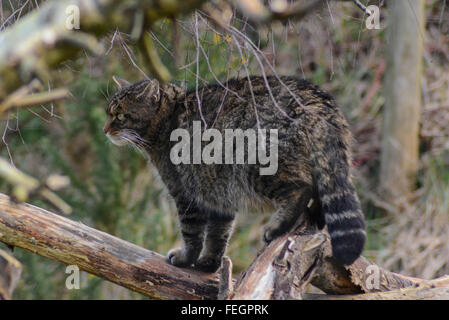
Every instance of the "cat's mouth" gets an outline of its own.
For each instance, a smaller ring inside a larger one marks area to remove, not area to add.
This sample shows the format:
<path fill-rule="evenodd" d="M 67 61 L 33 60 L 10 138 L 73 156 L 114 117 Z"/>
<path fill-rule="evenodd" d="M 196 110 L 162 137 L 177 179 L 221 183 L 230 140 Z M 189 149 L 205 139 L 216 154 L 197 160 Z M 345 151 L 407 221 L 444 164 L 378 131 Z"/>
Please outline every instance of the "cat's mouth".
<path fill-rule="evenodd" d="M 119 146 L 124 146 L 128 144 L 129 142 L 129 141 L 123 138 L 120 133 L 116 133 L 110 134 L 112 133 L 106 133 L 106 135 L 113 144 Z"/>
<path fill-rule="evenodd" d="M 106 133 L 106 135 L 110 140 L 112 143 L 118 146 L 124 146 L 130 144 L 135 147 L 139 149 L 145 149 L 150 147 L 148 142 L 133 130 L 128 129 L 124 129 L 122 130 L 117 132 L 111 133 L 110 132 Z"/>

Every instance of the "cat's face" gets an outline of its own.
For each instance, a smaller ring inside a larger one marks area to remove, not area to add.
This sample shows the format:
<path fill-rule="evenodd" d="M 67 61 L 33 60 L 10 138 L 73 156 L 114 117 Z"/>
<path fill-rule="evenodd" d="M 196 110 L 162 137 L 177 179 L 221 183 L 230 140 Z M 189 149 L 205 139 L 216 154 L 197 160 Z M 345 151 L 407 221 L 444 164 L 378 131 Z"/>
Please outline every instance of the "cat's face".
<path fill-rule="evenodd" d="M 119 89 L 112 97 L 109 101 L 106 111 L 107 115 L 107 120 L 103 130 L 106 135 L 115 145 L 122 146 L 130 143 L 138 147 L 145 147 L 146 142 L 143 138 L 158 110 L 160 97 L 159 92 L 159 83 L 155 80 L 145 80 L 132 84 L 114 77 L 114 81 L 118 84 Z"/>

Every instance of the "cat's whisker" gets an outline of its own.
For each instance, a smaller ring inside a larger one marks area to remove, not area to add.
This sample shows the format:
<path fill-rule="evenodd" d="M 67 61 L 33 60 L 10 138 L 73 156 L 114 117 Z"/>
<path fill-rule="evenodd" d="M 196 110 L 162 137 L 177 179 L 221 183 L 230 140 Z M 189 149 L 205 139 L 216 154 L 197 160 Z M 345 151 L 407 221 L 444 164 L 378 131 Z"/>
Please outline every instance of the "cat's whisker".
<path fill-rule="evenodd" d="M 143 151 L 138 144 L 137 144 L 131 139 L 125 136 L 122 136 L 122 139 L 126 141 L 136 150 L 141 153 L 143 153 Z"/>
<path fill-rule="evenodd" d="M 127 130 L 126 132 L 130 137 L 132 141 L 142 147 L 146 147 L 151 148 L 148 141 L 144 139 L 138 134 L 133 130 Z"/>
<path fill-rule="evenodd" d="M 152 149 L 148 143 L 145 139 L 141 138 L 134 130 L 128 129 L 123 129 L 121 133 L 121 137 L 128 142 L 141 153 L 144 154 L 146 153 L 146 148 Z"/>

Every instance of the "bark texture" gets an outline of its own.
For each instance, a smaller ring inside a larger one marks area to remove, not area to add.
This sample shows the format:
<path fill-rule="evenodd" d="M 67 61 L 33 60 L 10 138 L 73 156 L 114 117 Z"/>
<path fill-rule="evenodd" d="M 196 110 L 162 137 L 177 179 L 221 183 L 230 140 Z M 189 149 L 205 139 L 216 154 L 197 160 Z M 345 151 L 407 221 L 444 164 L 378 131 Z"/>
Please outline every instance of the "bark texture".
<path fill-rule="evenodd" d="M 37 207 L 27 204 L 14 204 L 6 195 L 0 195 L 0 240 L 10 245 L 22 248 L 47 258 L 69 265 L 76 265 L 83 270 L 154 299 L 216 299 L 218 292 L 218 276 L 175 267 L 169 264 L 164 256 L 89 227 L 79 222 L 73 221 Z"/>

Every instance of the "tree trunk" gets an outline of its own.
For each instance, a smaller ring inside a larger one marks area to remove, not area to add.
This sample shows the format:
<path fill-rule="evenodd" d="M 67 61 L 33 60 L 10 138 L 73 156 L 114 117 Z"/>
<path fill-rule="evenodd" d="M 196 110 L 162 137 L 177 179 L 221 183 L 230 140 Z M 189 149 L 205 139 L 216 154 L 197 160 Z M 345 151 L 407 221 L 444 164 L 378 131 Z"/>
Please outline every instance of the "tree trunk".
<path fill-rule="evenodd" d="M 424 12 L 424 0 L 389 1 L 388 27 L 386 32 L 387 40 L 387 63 L 384 95 L 385 93 L 385 104 L 383 112 L 383 121 L 381 155 L 380 188 L 389 199 L 406 194 L 413 189 L 418 163 L 418 136 L 421 102 L 421 84 L 424 30 L 425 23 Z"/>

